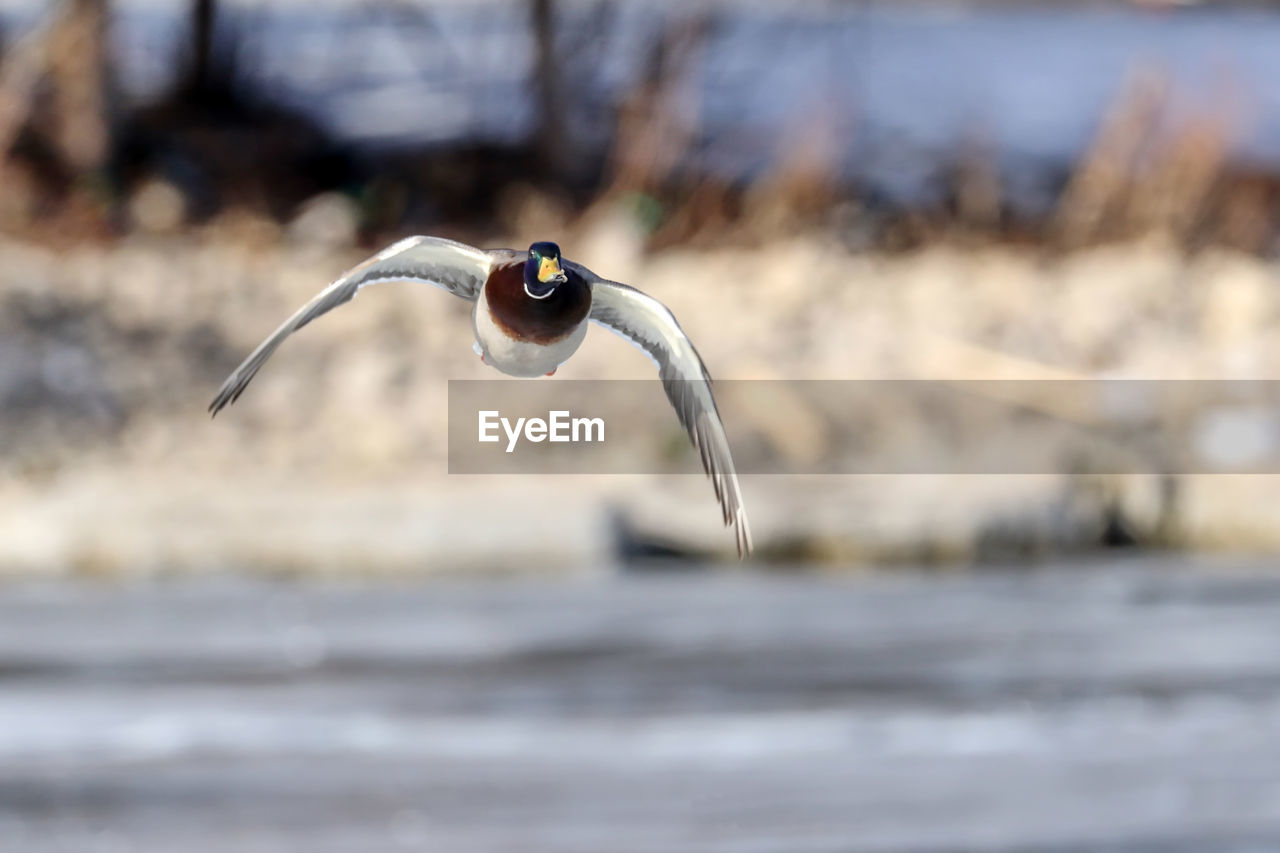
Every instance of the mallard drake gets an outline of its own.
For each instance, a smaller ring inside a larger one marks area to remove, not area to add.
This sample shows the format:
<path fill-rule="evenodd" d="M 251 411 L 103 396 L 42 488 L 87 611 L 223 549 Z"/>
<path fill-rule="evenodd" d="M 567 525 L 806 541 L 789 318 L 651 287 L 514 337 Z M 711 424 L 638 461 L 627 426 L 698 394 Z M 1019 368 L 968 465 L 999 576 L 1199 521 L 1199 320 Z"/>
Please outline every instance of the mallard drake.
<path fill-rule="evenodd" d="M 353 297 L 366 285 L 397 281 L 431 284 L 471 302 L 476 348 L 485 364 L 511 376 L 526 377 L 550 375 L 578 349 L 586 335 L 588 320 L 593 320 L 637 344 L 654 359 L 669 400 L 699 454 L 722 510 L 725 524 L 734 527 L 739 557 L 749 553 L 753 543 L 726 434 L 710 387 L 710 378 L 698 353 L 666 305 L 632 287 L 603 279 L 582 265 L 563 259 L 556 243 L 536 242 L 525 252 L 508 249 L 484 250 L 442 238 L 415 236 L 390 246 L 338 278 L 264 340 L 224 382 L 208 409 L 212 415 L 237 400 L 264 363 L 290 334 Z"/>

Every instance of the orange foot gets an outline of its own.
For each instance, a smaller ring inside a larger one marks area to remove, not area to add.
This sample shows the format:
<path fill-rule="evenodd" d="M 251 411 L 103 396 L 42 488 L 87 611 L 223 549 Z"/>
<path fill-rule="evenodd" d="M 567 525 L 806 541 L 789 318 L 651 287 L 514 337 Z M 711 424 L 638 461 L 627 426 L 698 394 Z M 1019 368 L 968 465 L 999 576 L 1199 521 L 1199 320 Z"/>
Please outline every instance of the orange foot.
<path fill-rule="evenodd" d="M 545 376 L 549 377 L 554 375 L 557 371 L 558 367 L 545 374 Z"/>
<path fill-rule="evenodd" d="M 487 362 L 483 353 L 480 353 L 479 356 L 480 360 L 482 363 L 487 365 Z"/>

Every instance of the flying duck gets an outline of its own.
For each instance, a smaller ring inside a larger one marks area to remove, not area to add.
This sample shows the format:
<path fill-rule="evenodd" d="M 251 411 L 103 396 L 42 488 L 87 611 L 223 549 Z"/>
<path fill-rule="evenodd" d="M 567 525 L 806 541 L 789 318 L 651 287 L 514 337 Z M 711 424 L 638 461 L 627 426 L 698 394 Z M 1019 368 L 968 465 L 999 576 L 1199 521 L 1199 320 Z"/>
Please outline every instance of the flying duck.
<path fill-rule="evenodd" d="M 726 434 L 711 391 L 710 378 L 699 354 L 664 304 L 627 285 L 605 280 L 581 265 L 562 258 L 558 245 L 548 242 L 533 243 L 527 252 L 508 249 L 483 250 L 442 238 L 414 236 L 394 244 L 339 277 L 262 342 L 226 380 L 208 408 L 212 415 L 237 400 L 268 358 L 291 333 L 352 298 L 366 285 L 395 281 L 431 284 L 473 303 L 472 317 L 477 349 L 484 364 L 517 378 L 550 375 L 580 347 L 591 319 L 634 342 L 654 359 L 670 403 L 700 456 L 721 507 L 725 525 L 733 525 L 739 557 L 752 551 L 748 522 Z"/>

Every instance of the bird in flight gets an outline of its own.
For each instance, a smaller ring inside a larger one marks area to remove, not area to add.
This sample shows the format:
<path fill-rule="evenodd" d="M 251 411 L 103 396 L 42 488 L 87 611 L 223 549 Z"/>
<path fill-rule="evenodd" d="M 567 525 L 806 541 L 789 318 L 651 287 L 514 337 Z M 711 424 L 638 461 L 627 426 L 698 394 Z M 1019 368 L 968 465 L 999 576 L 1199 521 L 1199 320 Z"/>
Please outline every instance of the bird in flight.
<path fill-rule="evenodd" d="M 508 249 L 483 250 L 442 238 L 415 236 L 394 244 L 339 277 L 265 339 L 225 381 L 208 408 L 212 415 L 237 400 L 268 358 L 289 335 L 334 308 L 351 300 L 364 286 L 388 282 L 430 283 L 474 304 L 472 314 L 476 345 L 483 362 L 506 374 L 519 377 L 550 375 L 579 348 L 591 319 L 634 342 L 655 360 L 666 394 L 712 482 L 725 524 L 733 526 L 739 557 L 751 552 L 752 542 L 740 487 L 705 365 L 670 311 L 661 302 L 627 285 L 605 280 L 581 265 L 562 258 L 558 245 L 548 242 L 533 243 L 527 252 Z"/>

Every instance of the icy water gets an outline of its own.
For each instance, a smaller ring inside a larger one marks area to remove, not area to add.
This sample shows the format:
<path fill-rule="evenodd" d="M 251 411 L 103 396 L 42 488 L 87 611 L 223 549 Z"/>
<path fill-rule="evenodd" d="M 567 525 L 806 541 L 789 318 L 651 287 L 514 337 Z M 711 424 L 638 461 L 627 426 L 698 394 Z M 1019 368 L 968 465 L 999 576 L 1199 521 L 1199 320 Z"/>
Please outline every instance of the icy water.
<path fill-rule="evenodd" d="M 1132 72 L 1145 67 L 1169 74 L 1173 93 L 1172 122 L 1204 114 L 1234 128 L 1234 150 L 1241 158 L 1280 161 L 1280 10 L 1215 7 L 1154 11 L 1119 5 L 1022 7 L 808 2 L 669 4 L 628 0 L 607 5 L 610 14 L 597 18 L 598 3 L 563 2 L 560 25 L 571 103 L 565 104 L 575 137 L 589 145 L 608 127 L 609 105 L 633 91 L 655 34 L 704 14 L 710 24 L 705 45 L 692 57 L 687 85 L 677 94 L 677 110 L 694 130 L 698 165 L 732 176 L 752 174 L 796 146 L 830 137 L 834 167 L 893 195 L 923 192 L 942 159 L 964 145 L 996 154 L 1012 194 L 1034 204 L 1045 167 L 1062 168 L 1074 161 Z M 521 2 L 373 3 L 244 0 L 226 3 L 225 30 L 236 34 L 242 75 L 255 86 L 309 112 L 343 138 L 364 145 L 521 138 L 532 125 L 526 77 L 533 58 Z M 137 98 L 153 97 L 173 79 L 186 3 L 121 0 L 116 28 L 125 91 Z M 27 22 L 41 5 L 22 0 L 0 0 L 0 17 Z"/>
<path fill-rule="evenodd" d="M 1280 849 L 1280 576 L 1272 565 L 1194 567 L 1151 558 L 1012 574 L 944 577 L 766 578 L 736 573 L 546 581 L 292 584 L 220 579 L 122 584 L 13 584 L 0 588 L 0 849 L 20 851 L 513 851 L 1079 851 L 1256 851 Z"/>

